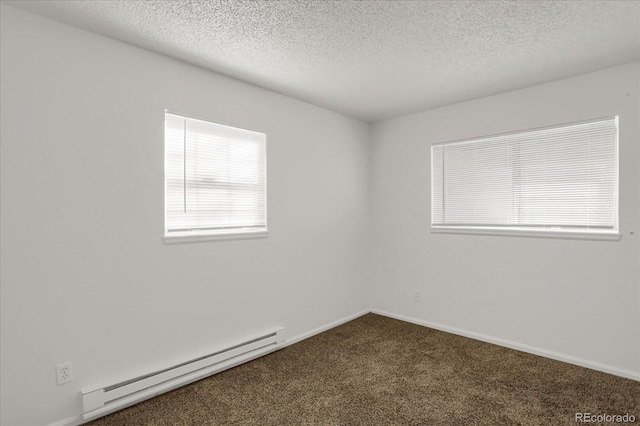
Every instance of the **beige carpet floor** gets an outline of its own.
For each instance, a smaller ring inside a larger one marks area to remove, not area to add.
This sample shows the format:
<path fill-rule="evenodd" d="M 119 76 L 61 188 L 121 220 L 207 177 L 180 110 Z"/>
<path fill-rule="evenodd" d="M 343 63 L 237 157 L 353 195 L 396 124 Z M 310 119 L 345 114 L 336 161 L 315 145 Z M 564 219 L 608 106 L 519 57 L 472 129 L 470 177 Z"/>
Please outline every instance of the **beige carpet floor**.
<path fill-rule="evenodd" d="M 627 379 L 372 314 L 368 314 L 355 320 L 263 357 L 92 422 L 93 426 L 122 425 L 485 425 L 577 425 L 574 416 L 577 411 L 595 414 L 632 414 L 640 424 L 640 382 Z"/>

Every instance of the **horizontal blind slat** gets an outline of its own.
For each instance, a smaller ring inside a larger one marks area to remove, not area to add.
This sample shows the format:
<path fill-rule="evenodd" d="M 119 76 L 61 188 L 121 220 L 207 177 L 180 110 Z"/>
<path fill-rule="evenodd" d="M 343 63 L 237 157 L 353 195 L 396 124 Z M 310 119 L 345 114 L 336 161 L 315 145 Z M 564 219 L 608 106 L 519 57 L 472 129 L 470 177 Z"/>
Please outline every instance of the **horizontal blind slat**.
<path fill-rule="evenodd" d="M 165 117 L 165 225 L 167 232 L 246 228 L 266 228 L 266 134 L 198 120 L 167 113 Z"/>
<path fill-rule="evenodd" d="M 617 226 L 617 117 L 557 127 L 432 145 L 432 225 L 439 226 L 499 226 L 525 227 L 552 226 L 577 228 L 603 227 L 613 229 Z"/>

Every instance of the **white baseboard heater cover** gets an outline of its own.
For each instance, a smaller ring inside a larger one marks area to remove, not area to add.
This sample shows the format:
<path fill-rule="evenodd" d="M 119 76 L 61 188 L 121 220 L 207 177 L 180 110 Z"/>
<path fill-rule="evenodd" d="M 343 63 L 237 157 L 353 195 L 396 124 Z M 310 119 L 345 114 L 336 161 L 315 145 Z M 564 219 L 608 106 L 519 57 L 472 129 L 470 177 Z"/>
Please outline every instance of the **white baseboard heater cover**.
<path fill-rule="evenodd" d="M 102 416 L 203 378 L 223 370 L 251 360 L 279 348 L 284 340 L 284 328 L 278 328 L 258 335 L 248 338 L 202 356 L 156 371 L 106 386 L 90 388 L 82 391 L 83 411 L 83 419 L 87 420 Z"/>

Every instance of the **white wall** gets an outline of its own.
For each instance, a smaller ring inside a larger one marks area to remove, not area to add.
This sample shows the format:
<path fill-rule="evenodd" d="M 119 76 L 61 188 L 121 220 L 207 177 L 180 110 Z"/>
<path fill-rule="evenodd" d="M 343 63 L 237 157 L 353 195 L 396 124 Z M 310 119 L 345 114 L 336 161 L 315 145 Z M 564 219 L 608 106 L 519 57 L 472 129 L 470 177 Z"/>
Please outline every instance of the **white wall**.
<path fill-rule="evenodd" d="M 539 349 L 637 376 L 640 372 L 639 123 L 639 63 L 379 123 L 373 126 L 172 60 L 2 5 L 0 74 L 1 224 L 1 424 L 10 426 L 47 424 L 80 414 L 80 388 L 196 353 L 270 325 L 284 325 L 292 337 L 369 307 L 431 323 Z M 621 242 L 610 242 L 429 234 L 429 143 L 614 115 L 621 115 Z M 268 133 L 269 239 L 166 246 L 163 242 L 163 113 L 166 108 Z M 57 387 L 54 364 L 73 361 L 75 382 Z M 413 302 L 413 289 L 421 290 L 423 302 Z"/>
<path fill-rule="evenodd" d="M 188 356 L 269 326 L 282 325 L 290 338 L 368 307 L 363 296 L 362 276 L 368 213 L 368 124 L 148 52 L 2 5 L 1 37 L 1 317 L 2 425 L 46 425 L 81 413 L 80 389 L 110 378 Z M 268 210 L 270 235 L 269 239 L 170 245 L 163 245 L 163 125 L 165 108 L 268 133 Z M 72 361 L 76 380 L 63 386 L 55 386 L 55 364 Z"/>
<path fill-rule="evenodd" d="M 640 304 L 639 251 L 640 211 L 639 207 L 640 123 L 639 93 L 640 65 L 635 63 L 538 86 L 390 120 L 374 125 L 372 132 L 372 231 L 376 237 L 371 274 L 373 285 L 372 306 L 377 309 L 465 333 L 535 350 L 640 379 Z M 623 236 L 620 242 L 587 241 L 430 233 L 430 144 L 434 143 L 532 128 L 607 116 L 620 115 L 620 228 Z M 412 302 L 414 289 L 421 290 L 423 302 Z"/>

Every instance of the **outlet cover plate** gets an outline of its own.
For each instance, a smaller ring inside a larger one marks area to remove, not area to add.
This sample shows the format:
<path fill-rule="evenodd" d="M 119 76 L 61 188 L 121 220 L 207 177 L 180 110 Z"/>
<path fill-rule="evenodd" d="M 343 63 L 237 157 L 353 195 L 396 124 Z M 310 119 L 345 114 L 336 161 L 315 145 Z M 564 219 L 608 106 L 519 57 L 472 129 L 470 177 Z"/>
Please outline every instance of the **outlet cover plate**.
<path fill-rule="evenodd" d="M 57 385 L 60 385 L 71 382 L 73 379 L 73 375 L 72 366 L 70 362 L 56 365 Z"/>

